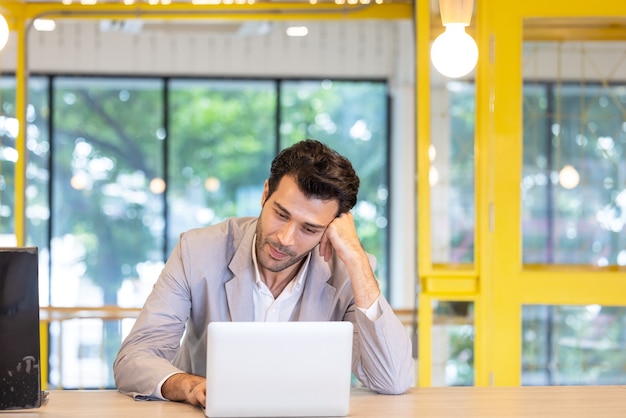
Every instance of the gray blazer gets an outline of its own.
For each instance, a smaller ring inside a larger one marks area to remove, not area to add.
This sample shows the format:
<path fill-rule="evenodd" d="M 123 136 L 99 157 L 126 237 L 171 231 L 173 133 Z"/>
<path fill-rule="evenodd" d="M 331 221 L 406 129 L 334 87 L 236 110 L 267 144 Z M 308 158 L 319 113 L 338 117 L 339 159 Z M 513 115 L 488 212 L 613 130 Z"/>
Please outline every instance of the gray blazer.
<path fill-rule="evenodd" d="M 206 364 L 206 334 L 208 324 L 213 321 L 253 321 L 253 302 L 254 270 L 251 254 L 257 218 L 232 218 L 219 224 L 192 230 L 182 234 L 127 338 L 123 342 L 113 366 L 116 385 L 120 391 L 134 397 L 143 397 L 151 395 L 161 380 L 169 374 L 182 371 L 204 376 Z M 301 302 L 294 313 L 294 321 L 351 321 L 354 325 L 352 371 L 363 384 L 379 393 L 396 394 L 404 392 L 413 384 L 414 366 L 410 340 L 407 332 L 384 297 L 379 298 L 382 315 L 375 321 L 371 321 L 359 310 L 355 308 L 350 278 L 345 267 L 337 257 L 326 263 L 317 251 L 313 251 L 306 278 Z"/>

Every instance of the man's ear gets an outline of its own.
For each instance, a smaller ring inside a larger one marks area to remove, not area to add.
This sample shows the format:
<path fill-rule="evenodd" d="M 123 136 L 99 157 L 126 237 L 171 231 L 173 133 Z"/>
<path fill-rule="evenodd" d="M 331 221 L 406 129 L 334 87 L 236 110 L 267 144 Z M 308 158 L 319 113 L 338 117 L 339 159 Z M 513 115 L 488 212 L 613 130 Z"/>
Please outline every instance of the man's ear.
<path fill-rule="evenodd" d="M 264 190 L 262 196 L 261 203 L 261 207 L 263 207 L 265 203 L 268 196 L 269 190 L 269 180 L 266 180 L 264 184 Z"/>

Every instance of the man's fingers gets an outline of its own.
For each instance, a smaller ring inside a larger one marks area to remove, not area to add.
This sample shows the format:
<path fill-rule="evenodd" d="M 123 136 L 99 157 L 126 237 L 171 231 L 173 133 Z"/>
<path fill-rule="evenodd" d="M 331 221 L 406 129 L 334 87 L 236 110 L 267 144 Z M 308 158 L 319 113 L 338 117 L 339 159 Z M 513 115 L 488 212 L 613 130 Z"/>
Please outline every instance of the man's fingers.
<path fill-rule="evenodd" d="M 202 393 L 199 393 L 197 398 L 198 400 L 199 405 L 201 405 L 204 409 L 206 406 L 206 395 L 203 391 Z"/>
<path fill-rule="evenodd" d="M 192 393 L 194 399 L 190 400 L 190 404 L 191 403 L 195 405 L 200 405 L 205 408 L 206 400 L 206 385 L 204 382 L 197 385 L 193 388 Z"/>
<path fill-rule="evenodd" d="M 333 250 L 332 245 L 327 245 L 323 256 L 326 262 L 330 261 L 330 260 L 332 257 Z"/>
<path fill-rule="evenodd" d="M 319 254 L 324 258 L 326 262 L 328 262 L 332 256 L 333 249 L 329 239 L 327 237 L 325 233 L 319 244 Z"/>

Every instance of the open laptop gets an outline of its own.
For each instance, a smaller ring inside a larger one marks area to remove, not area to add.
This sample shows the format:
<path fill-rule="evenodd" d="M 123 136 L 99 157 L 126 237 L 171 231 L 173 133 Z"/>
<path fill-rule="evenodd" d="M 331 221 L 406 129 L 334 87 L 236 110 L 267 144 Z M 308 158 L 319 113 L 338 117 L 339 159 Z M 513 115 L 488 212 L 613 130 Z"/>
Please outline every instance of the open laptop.
<path fill-rule="evenodd" d="M 205 413 L 207 417 L 225 417 L 346 416 L 349 410 L 353 325 L 349 322 L 215 322 L 208 325 L 206 406 Z"/>

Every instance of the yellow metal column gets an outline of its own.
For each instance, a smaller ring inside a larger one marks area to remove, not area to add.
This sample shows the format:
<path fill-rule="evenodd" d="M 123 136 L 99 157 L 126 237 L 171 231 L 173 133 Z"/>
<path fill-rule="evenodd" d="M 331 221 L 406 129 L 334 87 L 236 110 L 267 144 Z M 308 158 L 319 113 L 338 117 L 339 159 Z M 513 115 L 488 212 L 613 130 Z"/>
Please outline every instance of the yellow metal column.
<path fill-rule="evenodd" d="M 26 116 L 27 94 L 26 40 L 26 23 L 21 14 L 21 10 L 14 7 L 11 11 L 11 28 L 17 35 L 16 95 L 15 102 L 16 116 L 19 126 L 16 141 L 16 146 L 18 157 L 15 167 L 15 203 L 14 212 L 16 241 L 18 246 L 24 246 L 26 242 L 25 192 L 26 182 L 26 170 L 27 158 L 26 135 L 27 125 Z"/>
<path fill-rule="evenodd" d="M 476 81 L 476 126 L 475 141 L 476 159 L 477 265 L 479 277 L 479 301 L 476 305 L 475 385 L 483 386 L 519 384 L 519 370 L 521 366 L 521 318 L 514 271 L 520 271 L 519 203 L 517 209 L 501 203 L 519 202 L 519 178 L 521 174 L 521 127 L 516 124 L 511 116 L 521 114 L 521 104 L 502 98 L 503 92 L 513 87 L 507 85 L 521 73 L 521 21 L 511 17 L 512 3 L 499 3 L 495 1 L 477 0 L 477 40 L 480 50 Z"/>
<path fill-rule="evenodd" d="M 432 322 L 431 298 L 424 292 L 422 278 L 431 272 L 430 245 L 431 238 L 430 221 L 430 189 L 429 178 L 430 162 L 428 156 L 428 149 L 430 145 L 430 41 L 431 37 L 430 16 L 430 0 L 416 0 L 414 13 L 416 60 L 416 126 L 417 196 L 417 258 L 418 262 L 417 269 L 420 285 L 418 300 L 418 386 L 430 386 L 431 380 L 432 342 L 431 334 Z"/>

